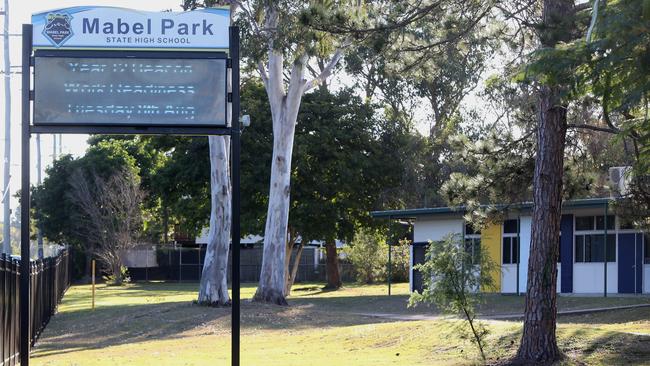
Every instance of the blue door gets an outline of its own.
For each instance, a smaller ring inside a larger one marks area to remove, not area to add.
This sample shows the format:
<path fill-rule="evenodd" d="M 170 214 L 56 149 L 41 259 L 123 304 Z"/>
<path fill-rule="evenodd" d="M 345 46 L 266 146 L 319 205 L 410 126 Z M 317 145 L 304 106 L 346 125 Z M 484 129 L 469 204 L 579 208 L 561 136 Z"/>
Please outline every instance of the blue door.
<path fill-rule="evenodd" d="M 619 234 L 618 239 L 618 293 L 641 293 L 641 280 L 642 270 L 641 259 L 642 255 L 641 250 L 641 246 L 637 239 L 638 234 L 631 233 L 627 234 Z"/>

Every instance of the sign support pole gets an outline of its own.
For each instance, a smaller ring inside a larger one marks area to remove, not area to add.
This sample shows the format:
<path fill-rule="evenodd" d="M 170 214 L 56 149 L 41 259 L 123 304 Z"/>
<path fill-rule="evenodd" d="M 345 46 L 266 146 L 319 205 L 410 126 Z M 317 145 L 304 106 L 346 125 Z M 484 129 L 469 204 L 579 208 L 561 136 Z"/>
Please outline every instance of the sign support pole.
<path fill-rule="evenodd" d="M 230 57 L 232 61 L 232 97 L 231 130 L 231 178 L 232 190 L 231 223 L 232 263 L 231 267 L 232 275 L 232 287 L 231 354 L 232 366 L 240 366 L 240 236 L 240 124 L 239 118 L 240 112 L 240 96 L 239 89 L 240 85 L 239 64 L 239 27 L 229 27 L 230 47 Z"/>
<path fill-rule="evenodd" d="M 30 227 L 30 163 L 30 110 L 31 70 L 32 38 L 32 24 L 24 24 L 22 28 L 23 35 L 22 40 L 22 84 L 21 99 L 22 107 L 21 116 L 22 128 L 21 151 L 21 198 L 20 203 L 21 225 L 21 251 L 19 308 L 20 312 L 20 366 L 29 366 L 31 330 L 30 321 Z"/>
<path fill-rule="evenodd" d="M 239 366 L 240 362 L 240 225 L 240 119 L 240 106 L 239 27 L 229 27 L 229 57 L 231 61 L 231 71 L 232 89 L 230 97 L 232 111 L 231 126 L 221 126 L 127 126 L 77 125 L 63 125 L 59 126 L 39 125 L 31 126 L 31 101 L 33 97 L 31 86 L 33 59 L 33 24 L 24 24 L 22 30 L 22 115 L 21 212 L 21 247 L 19 307 L 20 313 L 20 352 L 19 357 L 21 366 L 29 366 L 31 337 L 30 314 L 30 210 L 30 133 L 73 133 L 106 134 L 207 135 L 231 136 L 231 176 L 232 190 L 231 221 L 232 271 L 232 366 Z"/>

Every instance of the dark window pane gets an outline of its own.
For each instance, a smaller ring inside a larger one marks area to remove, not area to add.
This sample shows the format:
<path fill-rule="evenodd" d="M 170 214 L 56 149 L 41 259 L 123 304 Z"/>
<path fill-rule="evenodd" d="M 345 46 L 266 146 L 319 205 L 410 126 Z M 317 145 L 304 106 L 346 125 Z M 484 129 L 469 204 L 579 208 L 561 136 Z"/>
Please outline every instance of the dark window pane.
<path fill-rule="evenodd" d="M 576 257 L 575 261 L 578 262 L 584 262 L 584 237 L 581 235 L 579 235 L 575 237 L 575 252 Z"/>
<path fill-rule="evenodd" d="M 502 244 L 503 249 L 503 253 L 502 258 L 503 258 L 502 263 L 505 264 L 510 264 L 511 262 L 511 242 L 509 237 L 505 237 L 507 238 L 503 238 L 503 246 Z"/>
<path fill-rule="evenodd" d="M 576 229 L 574 230 L 593 230 L 594 228 L 594 220 L 593 216 L 583 216 L 579 217 L 576 217 Z"/>
<path fill-rule="evenodd" d="M 474 263 L 478 263 L 479 262 L 480 250 L 480 239 L 474 239 L 473 246 L 474 244 L 474 260 L 473 258 Z"/>
<path fill-rule="evenodd" d="M 650 264 L 650 235 L 646 234 L 644 237 L 644 263 L 646 264 Z"/>
<path fill-rule="evenodd" d="M 591 262 L 591 255 L 592 251 L 591 242 L 591 236 L 585 234 L 584 239 L 584 262 Z"/>
<path fill-rule="evenodd" d="M 611 234 L 612 235 L 608 234 L 607 237 L 607 261 L 610 262 L 616 262 L 616 239 L 615 235 Z"/>
<path fill-rule="evenodd" d="M 465 227 L 465 234 L 468 235 L 480 235 L 480 230 L 475 230 L 473 226 L 470 224 L 466 224 Z"/>
<path fill-rule="evenodd" d="M 604 244 L 604 236 L 599 234 L 595 234 L 589 236 L 591 240 L 591 262 L 603 262 L 605 257 L 604 254 L 605 247 Z"/>
<path fill-rule="evenodd" d="M 517 220 L 506 220 L 504 223 L 504 233 L 517 233 Z"/>
<path fill-rule="evenodd" d="M 621 217 L 619 221 L 620 223 L 620 229 L 624 230 L 628 230 L 635 229 L 635 226 L 633 221 Z"/>
<path fill-rule="evenodd" d="M 607 215 L 607 229 L 612 231 L 615 227 L 615 216 L 611 215 Z M 604 216 L 596 216 L 596 229 L 599 230 L 604 230 L 605 227 L 604 222 Z"/>
<path fill-rule="evenodd" d="M 561 242 L 561 235 L 558 239 L 558 250 L 557 261 L 558 263 L 561 262 L 561 251 L 562 247 Z"/>
<path fill-rule="evenodd" d="M 519 261 L 519 257 L 518 238 L 514 237 L 516 238 L 512 238 L 512 263 L 518 263 Z"/>

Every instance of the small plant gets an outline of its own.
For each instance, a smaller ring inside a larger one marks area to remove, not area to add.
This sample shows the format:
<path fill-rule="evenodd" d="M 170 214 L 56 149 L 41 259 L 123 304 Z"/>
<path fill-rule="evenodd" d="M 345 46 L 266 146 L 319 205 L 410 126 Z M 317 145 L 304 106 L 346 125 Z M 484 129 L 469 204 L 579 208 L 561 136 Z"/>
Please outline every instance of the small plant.
<path fill-rule="evenodd" d="M 486 359 L 484 349 L 486 337 L 489 331 L 485 324 L 477 320 L 476 306 L 483 301 L 481 292 L 495 287 L 491 276 L 494 265 L 482 249 L 472 254 L 466 247 L 459 235 L 449 235 L 442 241 L 429 243 L 425 262 L 413 267 L 422 274 L 424 285 L 422 293 L 415 292 L 410 296 L 409 306 L 413 306 L 419 303 L 433 304 L 444 313 L 463 317 L 466 321 L 467 327 L 459 328 L 462 337 L 466 336 L 467 330 L 471 331 L 468 338 L 479 348 L 482 359 Z"/>
<path fill-rule="evenodd" d="M 110 274 L 103 277 L 103 278 L 108 285 L 113 286 L 120 286 L 131 281 L 127 266 L 121 266 L 119 276 L 115 274 Z"/>

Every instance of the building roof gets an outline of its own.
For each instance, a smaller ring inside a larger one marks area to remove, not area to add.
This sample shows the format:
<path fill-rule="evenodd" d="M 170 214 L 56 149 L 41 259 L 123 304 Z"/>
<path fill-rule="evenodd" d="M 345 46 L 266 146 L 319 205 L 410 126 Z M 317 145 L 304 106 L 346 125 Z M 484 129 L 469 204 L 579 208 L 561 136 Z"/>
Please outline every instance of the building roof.
<path fill-rule="evenodd" d="M 457 207 L 444 207 L 424 208 L 397 210 L 375 211 L 370 212 L 371 217 L 376 218 L 403 219 L 411 219 L 423 216 L 458 215 L 463 215 L 466 211 L 466 206 L 459 206 Z M 563 208 L 582 208 L 601 207 L 615 199 L 612 198 L 589 198 L 585 199 L 576 199 L 563 202 Z M 494 208 L 498 210 L 507 210 L 528 211 L 532 210 L 533 202 L 522 202 L 522 203 L 487 205 L 482 205 L 483 208 Z"/>

